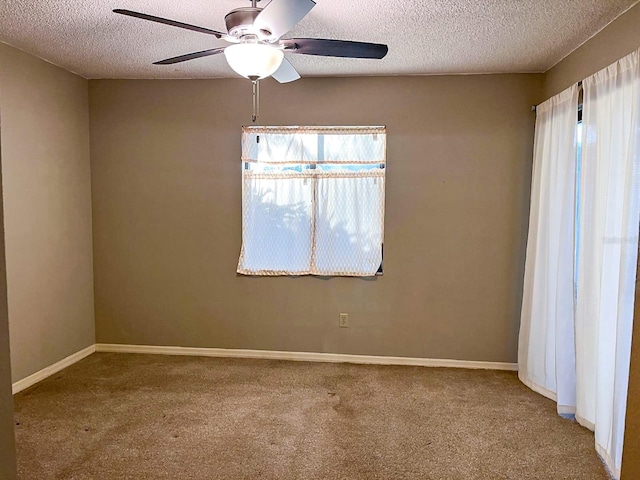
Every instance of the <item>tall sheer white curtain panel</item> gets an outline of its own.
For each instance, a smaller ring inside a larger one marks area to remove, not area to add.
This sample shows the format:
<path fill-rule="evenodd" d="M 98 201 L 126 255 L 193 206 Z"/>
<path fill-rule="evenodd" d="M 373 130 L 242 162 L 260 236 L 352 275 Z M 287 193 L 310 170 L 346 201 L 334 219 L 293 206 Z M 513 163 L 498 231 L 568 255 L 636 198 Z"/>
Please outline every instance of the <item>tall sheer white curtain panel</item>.
<path fill-rule="evenodd" d="M 243 218 L 242 223 L 242 246 L 237 272 L 248 275 L 270 275 L 374 276 L 381 271 L 383 246 L 386 157 L 386 129 L 382 127 L 244 127 L 242 137 Z"/>
<path fill-rule="evenodd" d="M 578 233 L 579 249 L 577 268 L 576 326 L 577 398 L 576 418 L 582 424 L 595 430 L 596 448 L 615 476 L 619 477 L 621 467 L 632 333 L 640 203 L 640 49 L 583 81 L 584 94 L 582 156 Z"/>
<path fill-rule="evenodd" d="M 518 356 L 520 380 L 532 389 L 557 401 L 559 414 L 571 414 L 575 413 L 576 391 L 574 336 L 574 223 L 575 215 L 577 143 L 578 85 L 574 86 L 541 104 L 537 107 L 530 214 Z"/>
<path fill-rule="evenodd" d="M 574 413 L 577 421 L 595 432 L 595 446 L 614 477 L 619 478 L 622 461 L 635 291 L 640 205 L 640 49 L 582 82 L 584 94 L 580 149 L 576 148 L 578 90 L 573 87 L 539 106 L 536 126 L 530 224 L 527 252 L 519 345 L 519 377 L 529 387 L 557 401 L 559 414 Z M 582 151 L 576 162 L 576 150 Z"/>

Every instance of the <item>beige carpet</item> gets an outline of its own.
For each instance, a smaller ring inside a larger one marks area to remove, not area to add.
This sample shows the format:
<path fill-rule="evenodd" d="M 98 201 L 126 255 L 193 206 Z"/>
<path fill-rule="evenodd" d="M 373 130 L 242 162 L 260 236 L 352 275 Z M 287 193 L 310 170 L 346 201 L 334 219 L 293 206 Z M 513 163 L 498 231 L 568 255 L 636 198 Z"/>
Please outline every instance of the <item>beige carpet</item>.
<path fill-rule="evenodd" d="M 115 354 L 96 354 L 15 396 L 17 442 L 20 479 L 136 479 L 468 479 L 605 479 L 609 478 L 595 452 L 592 433 L 573 422 L 557 417 L 554 404 L 519 384 L 515 373 L 414 367 L 367 366 L 270 361 Z"/>

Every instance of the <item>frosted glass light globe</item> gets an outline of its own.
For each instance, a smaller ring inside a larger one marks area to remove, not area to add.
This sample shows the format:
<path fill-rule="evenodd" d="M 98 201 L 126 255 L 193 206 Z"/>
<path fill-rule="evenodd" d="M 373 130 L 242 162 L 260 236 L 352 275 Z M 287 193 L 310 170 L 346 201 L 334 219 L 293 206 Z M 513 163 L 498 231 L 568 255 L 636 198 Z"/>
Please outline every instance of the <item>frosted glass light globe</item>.
<path fill-rule="evenodd" d="M 276 72 L 281 65 L 284 55 L 283 51 L 279 49 L 265 44 L 255 43 L 239 43 L 227 47 L 224 51 L 225 56 L 229 65 L 235 72 L 244 77 L 252 80 L 265 78 Z"/>

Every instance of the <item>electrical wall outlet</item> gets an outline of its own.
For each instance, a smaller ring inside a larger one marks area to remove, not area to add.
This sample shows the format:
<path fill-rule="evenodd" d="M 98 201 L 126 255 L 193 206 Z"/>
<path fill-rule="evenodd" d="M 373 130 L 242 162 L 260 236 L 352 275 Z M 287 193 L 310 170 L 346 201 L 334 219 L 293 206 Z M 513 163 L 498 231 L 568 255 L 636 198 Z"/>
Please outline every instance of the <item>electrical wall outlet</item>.
<path fill-rule="evenodd" d="M 339 316 L 339 327 L 343 328 L 347 328 L 349 325 L 348 318 L 348 314 L 346 313 L 340 313 Z"/>

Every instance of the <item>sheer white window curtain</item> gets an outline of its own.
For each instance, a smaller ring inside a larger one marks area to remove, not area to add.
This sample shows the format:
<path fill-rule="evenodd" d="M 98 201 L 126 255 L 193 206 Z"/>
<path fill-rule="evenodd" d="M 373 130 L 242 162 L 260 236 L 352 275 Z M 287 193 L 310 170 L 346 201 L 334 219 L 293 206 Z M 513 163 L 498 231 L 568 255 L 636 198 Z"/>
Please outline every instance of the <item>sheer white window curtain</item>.
<path fill-rule="evenodd" d="M 242 138 L 243 194 L 243 241 L 237 272 L 249 275 L 312 275 L 371 276 L 376 274 L 381 266 L 384 229 L 384 203 L 386 159 L 386 129 L 382 127 L 244 127 Z"/>
<path fill-rule="evenodd" d="M 577 149 L 576 132 L 578 105 L 578 86 L 576 85 L 539 105 L 536 118 L 531 202 L 519 344 L 519 377 L 523 383 L 542 394 L 557 401 L 559 414 L 575 414 L 574 299 L 574 255 L 575 182 Z"/>
<path fill-rule="evenodd" d="M 583 81 L 584 96 L 580 217 L 578 236 L 580 240 L 576 310 L 577 400 L 576 417 L 580 423 L 595 430 L 596 448 L 617 478 L 620 473 L 629 370 L 635 287 L 640 197 L 639 169 L 640 165 L 640 51 L 637 51 Z"/>
<path fill-rule="evenodd" d="M 575 86 L 541 105 L 536 122 L 535 152 L 530 225 L 527 253 L 519 345 L 519 377 L 531 388 L 557 401 L 559 413 L 573 413 L 581 424 L 595 431 L 596 449 L 615 477 L 619 478 L 622 459 L 633 316 L 640 204 L 640 50 L 583 81 L 584 90 L 581 167 L 578 180 L 580 192 L 577 210 L 573 206 L 575 191 L 572 182 L 576 156 L 577 91 Z M 578 246 L 577 264 L 573 266 L 575 238 Z M 577 269 L 576 293 L 573 268 Z"/>

